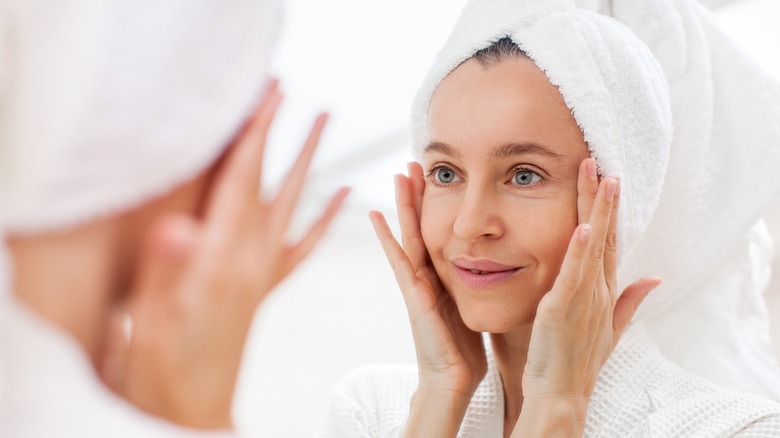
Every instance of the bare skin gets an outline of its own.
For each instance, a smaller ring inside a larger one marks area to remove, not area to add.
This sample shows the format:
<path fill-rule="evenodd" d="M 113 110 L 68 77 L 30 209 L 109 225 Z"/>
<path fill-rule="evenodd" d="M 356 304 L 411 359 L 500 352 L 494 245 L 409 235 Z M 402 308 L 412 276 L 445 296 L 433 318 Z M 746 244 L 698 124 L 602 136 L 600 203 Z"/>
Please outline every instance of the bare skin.
<path fill-rule="evenodd" d="M 339 190 L 321 216 L 299 242 L 288 244 L 284 238 L 326 119 L 320 115 L 279 193 L 273 199 L 258 199 L 266 137 L 281 98 L 277 83 L 271 84 L 263 102 L 222 160 L 190 182 L 132 211 L 59 233 L 12 238 L 9 243 L 15 266 L 15 292 L 19 300 L 46 319 L 72 335 L 81 344 L 108 385 L 120 395 L 147 412 L 188 427 L 207 429 L 232 428 L 231 405 L 244 344 L 255 311 L 272 289 L 305 258 L 322 236 L 347 195 L 347 189 Z M 118 308 L 132 317 L 133 330 L 129 341 L 113 317 Z"/>
<path fill-rule="evenodd" d="M 167 194 L 138 209 L 121 216 L 112 216 L 64 231 L 41 234 L 12 236 L 7 240 L 14 259 L 14 290 L 17 297 L 44 318 L 72 335 L 96 364 L 98 359 L 107 316 L 103 310 L 111 307 L 129 288 L 130 278 L 139 244 L 136 234 L 148 227 L 145 218 L 150 215 L 196 212 L 208 181 L 209 174 L 205 173 L 194 180 L 183 184 Z"/>
<path fill-rule="evenodd" d="M 582 436 L 588 404 L 598 374 L 641 301 L 661 280 L 647 277 L 629 285 L 620 297 L 616 288 L 619 181 L 614 178 L 599 179 L 579 129 L 559 93 L 530 59 L 518 57 L 485 68 L 474 60 L 466 61 L 440 83 L 429 108 L 429 141 L 422 164 L 412 163 L 408 176 L 396 176 L 397 202 L 404 246 L 397 244 L 379 212 L 370 216 L 406 301 L 416 347 L 420 380 L 411 407 L 406 436 L 447 437 L 456 435 L 470 399 L 488 369 L 480 332 L 491 332 L 493 348 L 505 395 L 504 436 Z"/>

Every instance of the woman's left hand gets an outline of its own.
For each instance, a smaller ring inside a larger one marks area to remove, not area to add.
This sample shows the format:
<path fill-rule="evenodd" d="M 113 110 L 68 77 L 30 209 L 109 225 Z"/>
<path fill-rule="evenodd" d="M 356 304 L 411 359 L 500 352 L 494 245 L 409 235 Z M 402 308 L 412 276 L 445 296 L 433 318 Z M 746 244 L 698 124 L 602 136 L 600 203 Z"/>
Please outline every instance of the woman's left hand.
<path fill-rule="evenodd" d="M 524 400 L 520 416 L 511 436 L 581 436 L 584 427 L 588 404 L 600 370 L 616 346 L 621 336 L 639 305 L 649 292 L 661 283 L 658 277 L 645 277 L 631 284 L 619 295 L 617 289 L 618 216 L 619 182 L 616 178 L 608 177 L 599 182 L 596 173 L 595 160 L 588 158 L 581 163 L 578 181 L 578 208 L 579 224 L 574 232 L 557 278 L 552 289 L 541 299 L 534 322 L 522 384 Z"/>

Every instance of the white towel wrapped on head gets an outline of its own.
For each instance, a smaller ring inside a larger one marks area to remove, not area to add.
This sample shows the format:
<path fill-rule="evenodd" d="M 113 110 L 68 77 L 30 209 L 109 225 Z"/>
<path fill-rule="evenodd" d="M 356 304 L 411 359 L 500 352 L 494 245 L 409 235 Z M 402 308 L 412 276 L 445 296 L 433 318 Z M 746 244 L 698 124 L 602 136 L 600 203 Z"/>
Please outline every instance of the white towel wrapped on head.
<path fill-rule="evenodd" d="M 546 0 L 519 2 L 511 0 L 476 0 L 466 5 L 448 41 L 440 52 L 413 102 L 411 131 L 415 151 L 418 157 L 426 143 L 428 106 L 437 87 L 447 74 L 478 51 L 503 38 L 509 37 L 545 72 L 552 83 L 557 86 L 581 129 L 592 155 L 596 157 L 601 175 L 620 176 L 622 187 L 620 230 L 621 253 L 625 253 L 645 229 L 660 195 L 672 133 L 668 91 L 662 71 L 650 52 L 629 29 L 610 18 L 576 8 L 573 0 Z"/>

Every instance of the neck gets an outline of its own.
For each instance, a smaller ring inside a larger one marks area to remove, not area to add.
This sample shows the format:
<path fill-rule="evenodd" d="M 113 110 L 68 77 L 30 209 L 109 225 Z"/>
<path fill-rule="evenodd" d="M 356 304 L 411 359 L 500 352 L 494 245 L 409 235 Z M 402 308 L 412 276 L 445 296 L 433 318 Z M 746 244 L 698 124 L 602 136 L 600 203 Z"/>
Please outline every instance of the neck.
<path fill-rule="evenodd" d="M 510 435 L 519 417 L 523 402 L 522 377 L 527 358 L 531 333 L 532 323 L 509 332 L 501 334 L 491 334 L 491 343 L 496 365 L 502 380 L 504 395 L 504 436 Z"/>
<path fill-rule="evenodd" d="M 94 363 L 101 341 L 100 337 L 108 317 L 117 273 L 117 239 L 119 235 L 116 222 L 102 221 L 62 233 L 51 233 L 8 237 L 8 244 L 13 262 L 13 290 L 17 299 L 41 317 L 74 337 Z"/>

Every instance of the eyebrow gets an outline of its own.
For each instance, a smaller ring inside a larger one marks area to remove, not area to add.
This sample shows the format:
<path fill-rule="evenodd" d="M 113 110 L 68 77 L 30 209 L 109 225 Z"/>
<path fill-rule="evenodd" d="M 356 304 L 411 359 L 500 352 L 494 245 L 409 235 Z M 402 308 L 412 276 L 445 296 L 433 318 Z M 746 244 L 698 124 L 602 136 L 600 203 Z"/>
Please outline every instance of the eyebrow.
<path fill-rule="evenodd" d="M 462 158 L 461 154 L 453 148 L 447 144 L 439 142 L 430 142 L 424 149 L 423 153 L 426 154 L 435 152 L 455 158 Z"/>
<path fill-rule="evenodd" d="M 493 150 L 491 154 L 491 158 L 496 160 L 510 158 L 519 155 L 537 155 L 559 160 L 563 159 L 565 156 L 556 152 L 541 144 L 532 142 L 524 142 L 522 143 L 509 143 Z"/>
<path fill-rule="evenodd" d="M 497 160 L 509 158 L 519 155 L 537 155 L 559 160 L 563 159 L 565 156 L 556 152 L 541 144 L 532 142 L 523 142 L 521 143 L 508 143 L 494 149 L 491 153 L 490 158 Z M 423 149 L 425 154 L 436 152 L 455 158 L 462 158 L 460 152 L 456 150 L 448 144 L 439 142 L 432 142 Z"/>

